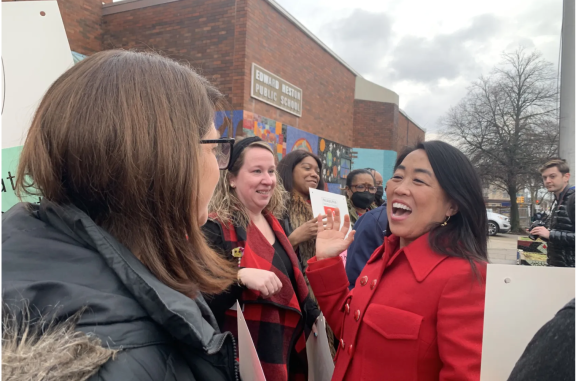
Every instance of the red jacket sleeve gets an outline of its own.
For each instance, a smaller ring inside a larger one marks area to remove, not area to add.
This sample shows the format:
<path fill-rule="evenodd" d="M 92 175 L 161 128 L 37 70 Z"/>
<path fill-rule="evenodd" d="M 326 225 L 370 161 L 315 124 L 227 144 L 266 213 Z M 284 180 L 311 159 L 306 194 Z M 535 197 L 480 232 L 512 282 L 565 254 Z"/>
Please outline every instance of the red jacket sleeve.
<path fill-rule="evenodd" d="M 341 310 L 342 305 L 349 294 L 348 288 L 349 284 L 341 256 L 337 257 L 318 261 L 316 257 L 311 258 L 308 262 L 306 273 L 311 287 L 317 300 L 321 310 L 326 318 L 336 337 L 340 337 L 344 316 Z"/>
<path fill-rule="evenodd" d="M 438 349 L 440 358 L 443 364 L 439 377 L 439 381 L 478 381 L 480 377 L 485 294 L 485 266 L 478 265 L 479 269 L 482 274 L 482 281 L 478 280 L 472 273 L 470 267 L 465 271 L 455 274 L 446 284 L 439 300 L 437 322 Z"/>

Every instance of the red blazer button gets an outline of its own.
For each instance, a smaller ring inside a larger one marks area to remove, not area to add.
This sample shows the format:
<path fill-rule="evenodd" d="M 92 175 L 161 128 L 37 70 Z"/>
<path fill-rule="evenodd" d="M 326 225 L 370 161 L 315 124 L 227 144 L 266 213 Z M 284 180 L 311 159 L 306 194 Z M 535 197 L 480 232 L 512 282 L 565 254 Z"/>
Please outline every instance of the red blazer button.
<path fill-rule="evenodd" d="M 346 314 L 349 314 L 350 312 L 350 305 L 347 303 L 345 306 L 345 310 Z"/>
<path fill-rule="evenodd" d="M 354 318 L 357 322 L 360 318 L 360 314 L 361 314 L 360 310 L 357 310 L 354 315 Z"/>
<path fill-rule="evenodd" d="M 365 286 L 366 285 L 368 281 L 368 277 L 367 276 L 363 276 L 365 277 L 362 277 L 360 282 L 361 286 Z"/>
<path fill-rule="evenodd" d="M 343 339 L 342 340 L 341 338 L 340 343 L 342 349 L 343 351 L 345 347 L 345 343 Z"/>
<path fill-rule="evenodd" d="M 350 345 L 348 348 L 348 353 L 351 357 L 352 356 L 353 350 L 353 345 Z"/>
<path fill-rule="evenodd" d="M 370 287 L 370 288 L 372 291 L 375 287 L 377 283 L 377 281 L 378 280 L 374 279 L 371 284 Z"/>

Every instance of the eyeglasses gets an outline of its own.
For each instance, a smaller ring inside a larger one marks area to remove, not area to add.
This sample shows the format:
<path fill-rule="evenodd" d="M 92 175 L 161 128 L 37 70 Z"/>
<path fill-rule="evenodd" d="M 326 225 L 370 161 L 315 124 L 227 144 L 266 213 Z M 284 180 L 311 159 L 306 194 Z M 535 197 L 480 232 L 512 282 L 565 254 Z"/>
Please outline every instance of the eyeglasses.
<path fill-rule="evenodd" d="M 218 163 L 220 170 L 224 170 L 229 169 L 229 167 L 232 155 L 233 147 L 235 139 L 233 138 L 219 138 L 221 139 L 205 140 L 201 140 L 199 144 L 215 144 L 219 145 L 215 149 L 215 153 Z"/>
<path fill-rule="evenodd" d="M 369 186 L 361 184 L 359 185 L 351 185 L 351 189 L 352 188 L 359 192 L 363 192 L 367 190 L 371 193 L 376 193 L 377 189 L 377 187 L 373 186 Z"/>

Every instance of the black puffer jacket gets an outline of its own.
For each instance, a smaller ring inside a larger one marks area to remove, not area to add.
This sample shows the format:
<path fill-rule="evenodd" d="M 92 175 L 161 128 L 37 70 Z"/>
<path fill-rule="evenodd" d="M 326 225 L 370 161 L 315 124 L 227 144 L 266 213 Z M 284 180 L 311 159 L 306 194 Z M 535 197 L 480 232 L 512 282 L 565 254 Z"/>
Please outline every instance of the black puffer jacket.
<path fill-rule="evenodd" d="M 567 188 L 559 195 L 557 204 L 551 214 L 550 229 L 550 235 L 548 240 L 547 259 L 549 266 L 566 267 L 575 267 L 575 211 L 574 188 Z"/>
<path fill-rule="evenodd" d="M 87 374 L 91 375 L 90 380 L 115 381 L 149 381 L 164 380 L 179 381 L 208 380 L 221 381 L 237 379 L 235 346 L 231 333 L 220 333 L 213 315 L 201 295 L 193 300 L 161 283 L 131 252 L 98 226 L 85 214 L 73 206 L 58 206 L 43 199 L 40 205 L 18 204 L 4 214 L 2 225 L 2 284 L 3 310 L 12 312 L 11 316 L 23 316 L 18 311 L 24 308 L 30 311 L 31 322 L 48 317 L 61 321 L 86 307 L 78 322 L 76 329 L 99 339 L 103 347 L 119 350 L 114 358 L 103 363 L 97 357 L 87 363 L 71 362 L 81 368 L 77 377 L 61 376 L 71 364 L 61 353 L 66 346 L 60 339 L 49 341 L 63 346 L 59 348 L 46 347 L 40 350 L 53 353 L 56 366 L 50 365 L 50 369 L 30 369 L 32 356 L 23 360 L 22 369 L 18 368 L 18 353 L 10 353 L 12 380 L 26 379 L 48 371 L 44 380 L 84 380 Z M 8 345 L 3 338 L 3 366 Z M 69 362 L 58 367 L 58 355 Z M 37 361 L 35 367 L 49 366 Z"/>
<path fill-rule="evenodd" d="M 546 323 L 534 336 L 513 369 L 508 381 L 575 381 L 575 300 L 573 299 L 558 312 L 553 319 Z"/>

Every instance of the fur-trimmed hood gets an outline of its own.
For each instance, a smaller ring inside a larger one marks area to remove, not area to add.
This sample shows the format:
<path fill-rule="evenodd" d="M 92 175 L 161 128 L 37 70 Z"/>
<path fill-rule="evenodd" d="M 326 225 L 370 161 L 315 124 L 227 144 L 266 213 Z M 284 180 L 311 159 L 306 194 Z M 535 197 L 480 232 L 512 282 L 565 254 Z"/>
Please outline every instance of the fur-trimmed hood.
<path fill-rule="evenodd" d="M 98 338 L 76 330 L 76 324 L 81 312 L 62 322 L 42 318 L 35 321 L 30 320 L 30 311 L 25 307 L 18 313 L 12 310 L 8 306 L 4 306 L 3 316 L 2 349 L 2 381 L 84 381 L 93 375 L 109 360 L 114 358 L 117 350 L 103 347 Z"/>

